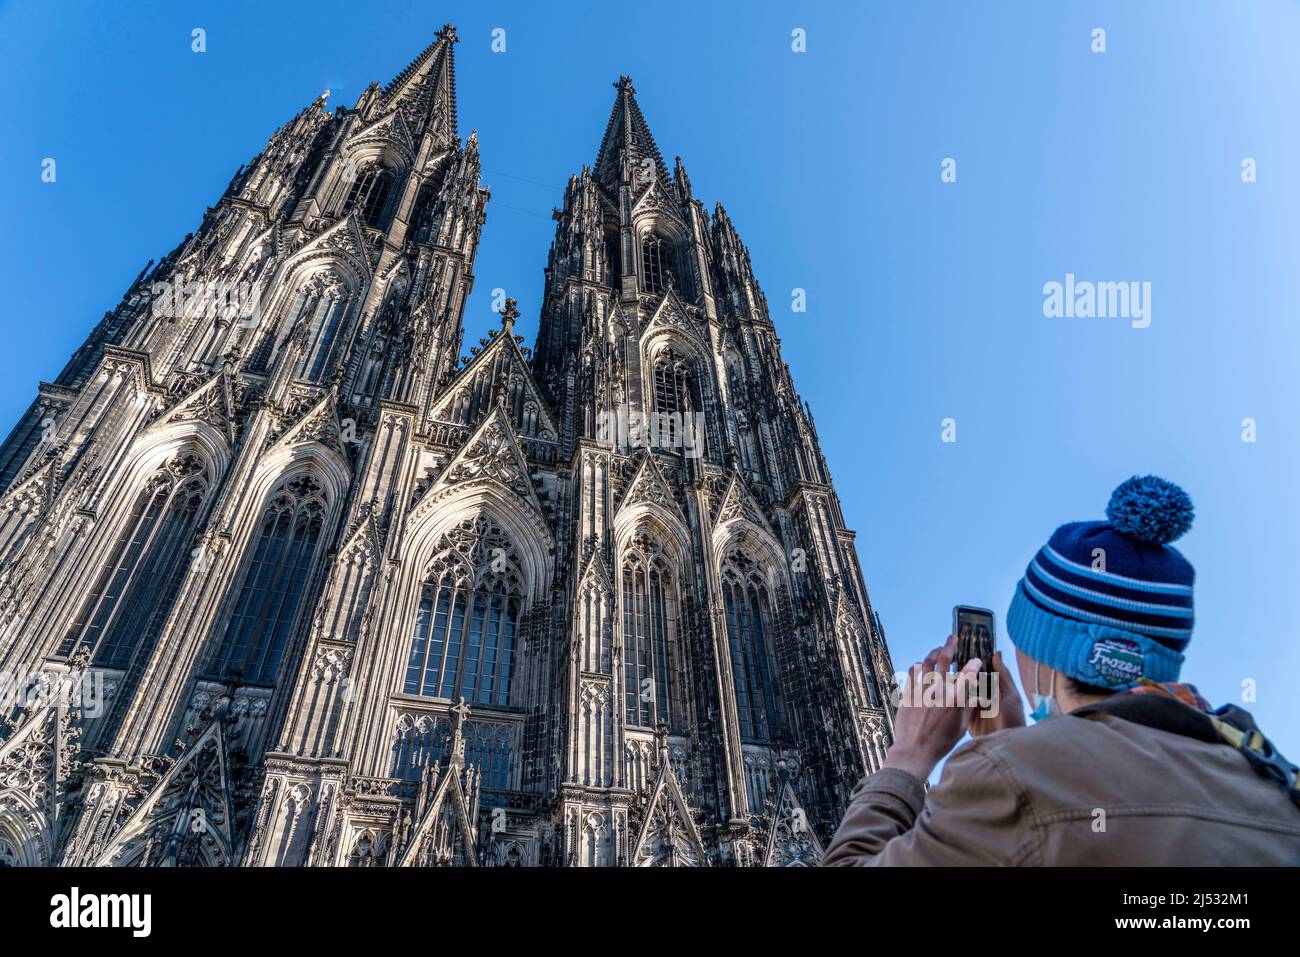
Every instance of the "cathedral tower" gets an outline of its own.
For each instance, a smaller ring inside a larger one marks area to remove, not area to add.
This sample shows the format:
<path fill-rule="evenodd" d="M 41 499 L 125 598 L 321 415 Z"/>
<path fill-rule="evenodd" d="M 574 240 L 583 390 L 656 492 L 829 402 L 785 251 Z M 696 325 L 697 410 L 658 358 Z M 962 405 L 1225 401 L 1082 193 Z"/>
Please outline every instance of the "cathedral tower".
<path fill-rule="evenodd" d="M 890 738 L 890 664 L 808 410 L 798 399 L 745 247 L 721 206 L 707 214 L 678 159 L 670 175 L 624 76 L 594 166 L 569 180 L 550 253 L 536 350 L 522 349 L 510 300 L 496 329 L 462 360 L 463 314 L 489 197 L 479 182 L 478 139 L 457 136 L 453 27 L 449 26 L 390 84 L 368 86 L 351 109 L 327 110 L 325 93 L 273 136 L 177 249 L 146 268 L 0 446 L 0 672 L 30 678 L 6 689 L 0 734 L 0 773 L 0 862 L 18 864 L 293 866 L 813 864 L 859 776 L 878 765 Z"/>
<path fill-rule="evenodd" d="M 671 851 L 681 864 L 693 860 L 695 833 L 673 809 L 673 801 L 697 808 L 707 858 L 729 863 L 773 863 L 795 859 L 832 826 L 858 778 L 882 759 L 888 736 L 889 660 L 809 413 L 799 400 L 746 249 L 720 204 L 710 216 L 693 192 L 680 157 L 670 175 L 626 76 L 617 81 L 615 101 L 594 165 L 569 180 L 549 258 L 535 364 L 539 384 L 552 407 L 573 469 L 565 574 L 570 655 L 561 668 L 564 695 L 562 803 L 582 861 L 657 862 Z M 608 828 L 604 839 L 590 827 L 595 820 Z"/>

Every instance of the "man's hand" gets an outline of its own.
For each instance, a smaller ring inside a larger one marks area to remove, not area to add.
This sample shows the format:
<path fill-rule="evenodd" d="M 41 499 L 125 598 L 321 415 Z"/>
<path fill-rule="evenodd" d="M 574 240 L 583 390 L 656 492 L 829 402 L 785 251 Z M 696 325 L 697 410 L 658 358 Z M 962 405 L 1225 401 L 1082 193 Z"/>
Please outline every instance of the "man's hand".
<path fill-rule="evenodd" d="M 1004 664 L 1002 655 L 999 651 L 993 655 L 993 663 L 997 681 L 991 708 L 975 710 L 971 718 L 968 730 L 972 737 L 980 737 L 996 731 L 1026 726 L 1026 721 L 1023 701 L 1010 670 Z M 987 717 L 982 716 L 985 710 L 992 710 L 994 713 Z"/>
<path fill-rule="evenodd" d="M 950 671 L 957 643 L 956 636 L 950 636 L 944 645 L 931 651 L 922 663 L 912 666 L 895 718 L 894 739 L 883 766 L 906 771 L 923 782 L 927 779 L 937 763 L 955 746 L 967 729 L 973 709 L 967 702 L 973 700 L 981 660 L 972 658 L 958 674 Z"/>

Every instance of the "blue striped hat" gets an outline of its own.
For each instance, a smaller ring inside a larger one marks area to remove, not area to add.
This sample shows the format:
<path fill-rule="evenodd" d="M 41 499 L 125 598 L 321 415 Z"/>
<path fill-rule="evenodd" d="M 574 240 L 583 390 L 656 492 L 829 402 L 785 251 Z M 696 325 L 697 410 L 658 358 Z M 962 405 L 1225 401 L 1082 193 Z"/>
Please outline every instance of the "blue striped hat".
<path fill-rule="evenodd" d="M 1190 497 L 1176 485 L 1154 476 L 1130 478 L 1116 489 L 1105 512 L 1109 521 L 1072 523 L 1061 526 L 1032 560 L 1016 591 L 1008 613 L 1007 628 L 1013 644 L 1031 658 L 1084 683 L 1117 689 L 1132 686 L 1142 677 L 1157 681 L 1176 681 L 1193 628 L 1193 567 L 1170 543 L 1190 528 L 1194 513 Z"/>

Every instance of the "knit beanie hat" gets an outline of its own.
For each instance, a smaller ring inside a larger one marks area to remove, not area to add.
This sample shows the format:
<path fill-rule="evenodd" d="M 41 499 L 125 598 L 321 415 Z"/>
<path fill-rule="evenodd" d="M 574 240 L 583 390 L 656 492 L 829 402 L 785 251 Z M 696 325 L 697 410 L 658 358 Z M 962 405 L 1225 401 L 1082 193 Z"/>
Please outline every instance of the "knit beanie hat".
<path fill-rule="evenodd" d="M 1068 676 L 1091 685 L 1119 689 L 1133 686 L 1142 677 L 1159 682 L 1177 680 L 1193 625 L 1193 567 L 1170 543 L 1189 529 L 1195 513 L 1189 496 L 1176 485 L 1153 475 L 1128 479 L 1115 490 L 1106 509 L 1107 521 L 1070 523 L 1059 527 L 1034 558 L 1019 583 L 1007 616 L 1007 630 L 1014 645 L 1028 656 Z"/>

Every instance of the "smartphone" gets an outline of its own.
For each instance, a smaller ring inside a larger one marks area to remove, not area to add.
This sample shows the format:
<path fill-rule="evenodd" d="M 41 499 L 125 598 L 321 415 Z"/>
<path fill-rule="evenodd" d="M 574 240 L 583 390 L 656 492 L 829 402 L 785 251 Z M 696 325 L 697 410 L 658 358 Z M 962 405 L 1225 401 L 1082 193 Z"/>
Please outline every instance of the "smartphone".
<path fill-rule="evenodd" d="M 992 673 L 996 639 L 994 615 L 991 610 L 974 606 L 958 605 L 953 607 L 953 620 L 952 633 L 957 636 L 957 651 L 954 663 L 954 670 L 961 670 L 972 658 L 979 658 L 982 664 L 981 673 Z"/>

